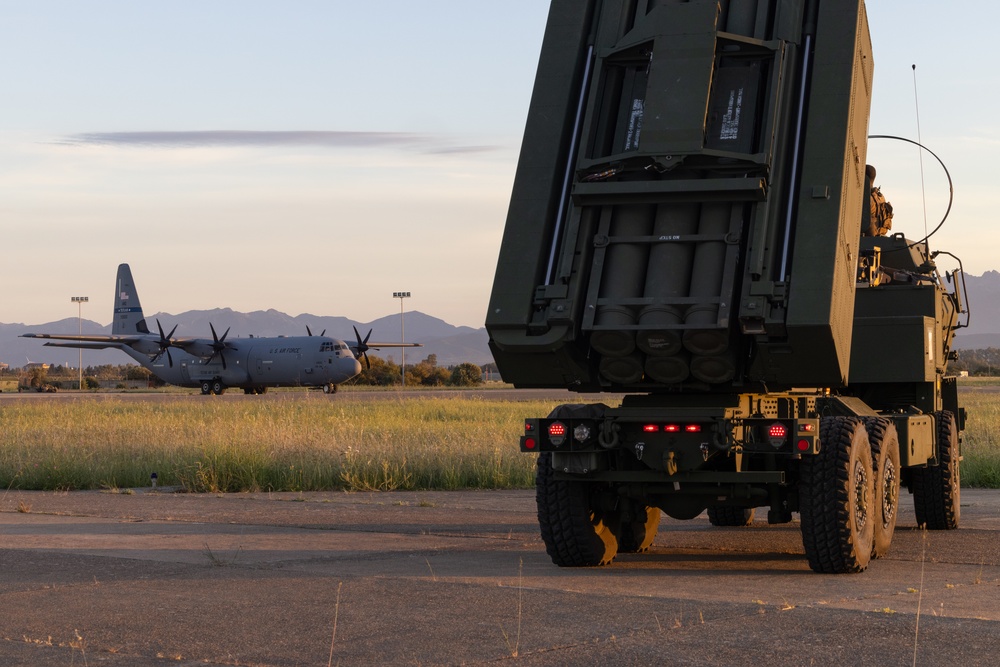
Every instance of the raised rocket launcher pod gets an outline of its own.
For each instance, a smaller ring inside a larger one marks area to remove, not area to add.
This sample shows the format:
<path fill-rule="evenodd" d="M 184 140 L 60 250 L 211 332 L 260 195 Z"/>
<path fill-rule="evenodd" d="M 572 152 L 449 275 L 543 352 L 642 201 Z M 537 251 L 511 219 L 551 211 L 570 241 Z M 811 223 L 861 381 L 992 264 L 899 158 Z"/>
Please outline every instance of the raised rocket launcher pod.
<path fill-rule="evenodd" d="M 608 563 L 617 551 L 648 548 L 661 510 L 676 518 L 692 518 L 707 509 L 713 524 L 746 524 L 756 507 L 767 507 L 770 523 L 788 522 L 799 511 L 809 563 L 821 572 L 860 571 L 891 542 L 900 483 L 915 493 L 920 522 L 932 528 L 955 528 L 958 518 L 958 440 L 964 421 L 953 379 L 944 377 L 961 302 L 959 288 L 945 288 L 925 241 L 914 244 L 901 235 L 860 239 L 872 184 L 866 177 L 867 134 L 874 65 L 863 0 L 552 0 L 486 323 L 494 356 L 504 378 L 518 386 L 627 394 L 621 406 L 562 406 L 546 419 L 527 419 L 521 449 L 539 453 L 538 494 L 540 524 L 549 554 L 559 566 Z M 833 493 L 850 512 L 827 508 Z M 850 460 L 850 481 L 835 468 Z"/>

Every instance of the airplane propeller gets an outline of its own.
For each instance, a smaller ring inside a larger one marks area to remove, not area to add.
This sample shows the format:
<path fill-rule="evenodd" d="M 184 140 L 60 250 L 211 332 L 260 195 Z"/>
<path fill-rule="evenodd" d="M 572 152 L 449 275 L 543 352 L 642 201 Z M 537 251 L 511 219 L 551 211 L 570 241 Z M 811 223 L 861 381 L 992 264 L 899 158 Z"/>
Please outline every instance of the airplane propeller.
<path fill-rule="evenodd" d="M 211 322 L 210 327 L 214 339 L 212 344 L 213 352 L 206 363 L 209 365 L 216 356 L 220 357 L 224 371 L 227 367 L 226 361 L 224 355 L 224 350 L 229 346 L 224 342 L 229 332 L 230 328 L 227 328 L 223 335 L 219 338 Z"/>
<path fill-rule="evenodd" d="M 169 366 L 173 367 L 172 358 L 169 349 L 173 344 L 171 340 L 175 331 L 176 331 L 177 325 L 175 325 L 168 335 L 164 336 L 163 329 L 158 319 L 157 318 L 157 323 L 160 338 L 158 342 L 160 350 L 156 357 L 159 358 L 165 351 L 167 355 Z"/>
<path fill-rule="evenodd" d="M 371 363 L 367 354 L 368 347 L 367 343 L 372 333 L 371 328 L 363 341 L 356 327 L 353 328 L 356 335 L 357 343 L 357 350 L 355 353 L 355 357 L 360 360 L 362 355 L 368 369 L 371 369 Z"/>
<path fill-rule="evenodd" d="M 307 333 L 309 337 L 312 337 L 313 335 L 309 326 L 307 325 L 306 324 Z M 325 336 L 326 329 L 324 329 L 319 336 L 321 337 Z"/>

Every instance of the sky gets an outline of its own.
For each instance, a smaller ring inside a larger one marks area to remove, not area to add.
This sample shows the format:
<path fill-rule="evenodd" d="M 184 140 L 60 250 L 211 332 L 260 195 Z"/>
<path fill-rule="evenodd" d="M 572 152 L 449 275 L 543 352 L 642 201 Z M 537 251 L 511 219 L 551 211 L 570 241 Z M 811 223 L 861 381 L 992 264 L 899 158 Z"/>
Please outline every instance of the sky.
<path fill-rule="evenodd" d="M 465 326 L 483 325 L 547 12 L 546 0 L 382 0 L 376 3 L 336 0 L 170 0 L 0 0 L 0 294 L 0 322 L 36 324 L 78 316 L 71 296 L 89 296 L 82 315 L 105 325 L 111 321 L 116 265 L 129 262 L 146 313 L 227 307 L 240 311 L 275 309 L 289 314 L 340 315 L 364 322 L 400 311 L 393 292 L 410 291 L 404 306 Z M 1000 9 L 986 0 L 957 3 L 952 11 L 923 0 L 876 0 L 868 5 L 876 65 L 870 133 L 919 137 L 944 161 L 954 182 L 955 206 L 933 245 L 961 257 L 970 275 L 999 267 L 994 213 L 999 207 L 991 158 L 1000 138 L 998 71 L 985 56 Z M 934 158 L 924 153 L 922 191 L 919 151 L 907 143 L 871 141 L 868 161 L 878 166 L 878 183 L 895 208 L 894 230 L 916 239 L 938 224 L 948 204 L 948 183 Z"/>

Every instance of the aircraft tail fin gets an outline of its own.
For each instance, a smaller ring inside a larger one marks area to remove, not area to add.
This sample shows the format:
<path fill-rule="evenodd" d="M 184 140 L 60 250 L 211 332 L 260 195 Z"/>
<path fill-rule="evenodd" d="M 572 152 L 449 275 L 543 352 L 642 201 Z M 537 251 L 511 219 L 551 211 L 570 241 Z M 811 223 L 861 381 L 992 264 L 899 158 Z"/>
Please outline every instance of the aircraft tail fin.
<path fill-rule="evenodd" d="M 124 335 L 149 334 L 150 331 L 146 323 L 128 263 L 119 264 L 117 275 L 114 299 L 115 306 L 112 330 L 112 335 Z"/>

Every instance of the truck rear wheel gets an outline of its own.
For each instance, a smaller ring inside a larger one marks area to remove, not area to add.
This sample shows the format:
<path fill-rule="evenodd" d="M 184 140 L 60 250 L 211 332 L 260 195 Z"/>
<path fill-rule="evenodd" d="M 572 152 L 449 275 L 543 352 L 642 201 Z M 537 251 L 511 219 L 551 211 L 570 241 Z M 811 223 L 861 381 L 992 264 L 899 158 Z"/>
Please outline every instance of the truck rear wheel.
<path fill-rule="evenodd" d="M 818 454 L 804 456 L 801 463 L 800 490 L 801 529 L 805 551 L 811 568 L 818 573 L 843 573 L 863 571 L 869 563 L 873 549 L 875 516 L 873 463 L 871 449 L 863 422 L 857 417 L 824 417 L 820 425 L 821 448 Z"/>
<path fill-rule="evenodd" d="M 939 464 L 937 467 L 917 468 L 912 470 L 912 486 L 917 524 L 931 530 L 949 530 L 958 528 L 960 516 L 960 457 L 957 428 L 954 415 L 950 410 L 933 413 L 937 424 L 937 441 L 936 445 Z"/>
<path fill-rule="evenodd" d="M 888 553 L 893 537 L 897 517 L 900 486 L 900 458 L 898 436 L 895 426 L 890 420 L 883 418 L 866 418 L 864 422 L 868 434 L 874 464 L 875 484 L 875 517 L 873 549 L 872 558 L 880 558 Z"/>
<path fill-rule="evenodd" d="M 541 535 L 548 554 L 556 565 L 563 567 L 583 567 L 603 565 L 612 562 L 618 551 L 618 541 L 609 522 L 612 517 L 597 507 L 595 485 L 580 481 L 555 479 L 551 453 L 541 453 L 538 458 L 536 473 L 536 502 Z"/>
<path fill-rule="evenodd" d="M 647 506 L 634 512 L 630 512 L 620 520 L 619 530 L 615 531 L 618 539 L 618 550 L 623 553 L 642 553 L 648 550 L 656 536 L 661 515 L 661 511 L 657 508 Z"/>
<path fill-rule="evenodd" d="M 721 506 L 710 506 L 707 510 L 708 515 L 711 525 L 720 527 L 737 526 L 748 526 L 752 524 L 755 512 L 755 508 L 745 508 L 719 505 Z"/>

